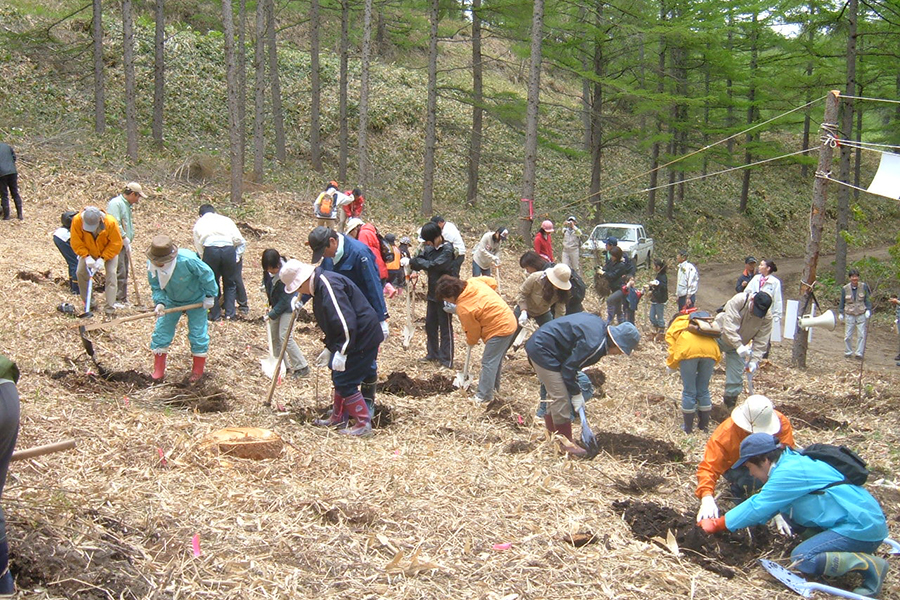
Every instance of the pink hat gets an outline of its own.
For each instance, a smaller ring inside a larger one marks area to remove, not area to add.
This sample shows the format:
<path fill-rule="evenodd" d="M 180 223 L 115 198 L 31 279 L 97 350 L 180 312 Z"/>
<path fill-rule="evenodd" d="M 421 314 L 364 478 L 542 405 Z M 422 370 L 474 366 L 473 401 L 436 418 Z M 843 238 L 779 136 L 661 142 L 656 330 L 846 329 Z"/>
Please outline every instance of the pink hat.
<path fill-rule="evenodd" d="M 548 219 L 549 220 L 544 220 L 541 225 L 541 229 L 548 233 L 550 233 L 554 232 L 554 226 L 552 221 Z"/>

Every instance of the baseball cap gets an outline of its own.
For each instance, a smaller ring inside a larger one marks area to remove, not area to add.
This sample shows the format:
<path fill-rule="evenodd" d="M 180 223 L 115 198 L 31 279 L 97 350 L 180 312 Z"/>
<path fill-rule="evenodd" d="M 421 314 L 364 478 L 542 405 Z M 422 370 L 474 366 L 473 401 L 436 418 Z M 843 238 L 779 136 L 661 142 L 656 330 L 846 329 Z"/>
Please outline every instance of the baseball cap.
<path fill-rule="evenodd" d="M 96 231 L 98 228 L 102 219 L 102 213 L 99 208 L 92 206 L 87 206 L 82 213 L 82 226 L 84 230 L 92 233 Z"/>
<path fill-rule="evenodd" d="M 284 284 L 286 293 L 291 294 L 295 292 L 303 283 L 309 279 L 315 270 L 315 266 L 311 264 L 303 263 L 295 259 L 290 259 L 284 264 L 279 272 L 279 278 Z"/>
<path fill-rule="evenodd" d="M 575 216 L 570 216 L 565 220 L 568 222 L 577 222 L 577 220 Z"/>
<path fill-rule="evenodd" d="M 331 238 L 332 230 L 324 226 L 318 226 L 308 235 L 308 244 L 314 252 L 310 261 L 314 264 L 319 262 L 322 258 Z"/>
<path fill-rule="evenodd" d="M 640 340 L 640 334 L 635 325 L 629 322 L 624 323 L 608 327 L 607 331 L 615 344 L 624 354 L 629 355 L 638 344 Z"/>
<path fill-rule="evenodd" d="M 730 468 L 737 469 L 743 465 L 748 459 L 758 456 L 766 454 L 778 448 L 780 444 L 776 438 L 771 434 L 765 433 L 753 433 L 747 437 L 741 442 L 740 449 L 740 459 Z"/>
<path fill-rule="evenodd" d="M 611 236 L 605 240 L 605 244 L 612 246 L 617 246 L 618 242 L 617 238 Z"/>
<path fill-rule="evenodd" d="M 744 403 L 734 409 L 731 414 L 732 419 L 737 426 L 750 433 L 765 433 L 773 435 L 781 431 L 781 420 L 776 416 L 772 402 L 766 397 L 762 395 L 750 395 Z"/>
<path fill-rule="evenodd" d="M 755 264 L 758 262 L 756 258 L 752 256 L 747 256 L 745 259 L 745 264 Z"/>
<path fill-rule="evenodd" d="M 768 293 L 760 291 L 753 296 L 753 315 L 760 318 L 765 317 L 772 303 L 772 298 Z"/>
<path fill-rule="evenodd" d="M 135 182 L 131 182 L 126 185 L 125 190 L 127 192 L 137 193 L 141 198 L 147 198 L 148 196 L 143 192 L 142 187 L 139 183 Z"/>

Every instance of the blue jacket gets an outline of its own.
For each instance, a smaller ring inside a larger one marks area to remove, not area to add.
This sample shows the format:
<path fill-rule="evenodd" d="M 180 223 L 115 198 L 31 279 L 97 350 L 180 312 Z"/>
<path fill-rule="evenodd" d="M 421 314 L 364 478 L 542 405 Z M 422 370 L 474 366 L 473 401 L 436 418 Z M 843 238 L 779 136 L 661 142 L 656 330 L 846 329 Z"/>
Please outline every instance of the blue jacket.
<path fill-rule="evenodd" d="M 323 270 L 339 273 L 354 282 L 364 295 L 377 315 L 379 322 L 387 319 L 388 315 L 377 265 L 376 260 L 370 248 L 366 245 L 346 235 L 340 235 L 343 239 L 343 253 L 339 262 L 336 265 L 331 257 L 324 257 L 320 265 Z"/>
<path fill-rule="evenodd" d="M 560 372 L 571 396 L 582 392 L 576 379 L 578 371 L 599 361 L 607 352 L 607 323 L 600 317 L 590 313 L 583 312 L 557 318 L 541 326 L 528 340 L 525 347 L 529 360 L 546 370 Z"/>
<path fill-rule="evenodd" d="M 380 345 L 384 341 L 379 319 L 360 289 L 348 278 L 338 273 L 327 271 L 320 266 L 315 269 L 312 279 L 313 291 L 313 311 L 318 325 L 325 334 L 325 346 L 333 353 L 339 351 L 346 355 L 368 351 Z"/>
<path fill-rule="evenodd" d="M 820 494 L 809 494 L 833 482 L 842 480 L 843 476 L 832 466 L 822 461 L 818 461 L 786 448 L 770 472 L 768 480 L 759 492 L 725 514 L 726 526 L 730 531 L 766 522 L 778 513 L 782 513 L 790 520 L 802 526 L 829 530 L 855 540 L 869 542 L 882 541 L 888 534 L 885 517 L 879 503 L 863 487 L 847 484 L 839 485 L 826 489 Z"/>
<path fill-rule="evenodd" d="M 216 297 L 218 293 L 218 287 L 212 269 L 198 257 L 195 252 L 184 249 L 179 249 L 174 270 L 165 289 L 161 289 L 159 280 L 156 274 L 148 272 L 148 278 L 154 304 L 163 304 L 168 308 L 202 302 L 205 297 Z"/>

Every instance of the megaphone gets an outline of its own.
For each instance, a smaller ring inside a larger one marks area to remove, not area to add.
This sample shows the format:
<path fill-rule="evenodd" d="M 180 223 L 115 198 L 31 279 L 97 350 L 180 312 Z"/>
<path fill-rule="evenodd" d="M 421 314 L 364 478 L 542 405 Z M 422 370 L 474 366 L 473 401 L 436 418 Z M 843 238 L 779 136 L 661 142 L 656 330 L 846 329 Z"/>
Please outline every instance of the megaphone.
<path fill-rule="evenodd" d="M 834 330 L 836 326 L 836 319 L 833 310 L 829 310 L 818 316 L 805 315 L 799 319 L 799 327 L 802 329 L 807 329 L 819 327 L 824 328 L 830 331 Z"/>

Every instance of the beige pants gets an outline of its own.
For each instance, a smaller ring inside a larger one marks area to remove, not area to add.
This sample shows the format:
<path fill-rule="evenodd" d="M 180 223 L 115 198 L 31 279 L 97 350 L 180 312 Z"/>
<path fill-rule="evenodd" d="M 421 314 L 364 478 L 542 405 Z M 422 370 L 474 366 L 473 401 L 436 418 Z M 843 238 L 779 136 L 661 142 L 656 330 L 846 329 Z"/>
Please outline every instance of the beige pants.
<path fill-rule="evenodd" d="M 560 424 L 572 422 L 573 416 L 569 393 L 562 376 L 560 372 L 550 371 L 543 368 L 532 362 L 531 364 L 535 370 L 539 380 L 545 387 L 548 395 L 549 413 L 552 417 L 555 424 Z"/>
<path fill-rule="evenodd" d="M 105 293 L 107 310 L 112 310 L 116 301 L 117 289 L 117 280 L 118 256 L 105 261 Z M 79 257 L 76 274 L 78 280 L 81 297 L 83 302 L 87 303 L 88 275 L 84 257 Z"/>

